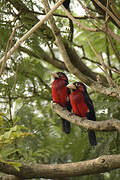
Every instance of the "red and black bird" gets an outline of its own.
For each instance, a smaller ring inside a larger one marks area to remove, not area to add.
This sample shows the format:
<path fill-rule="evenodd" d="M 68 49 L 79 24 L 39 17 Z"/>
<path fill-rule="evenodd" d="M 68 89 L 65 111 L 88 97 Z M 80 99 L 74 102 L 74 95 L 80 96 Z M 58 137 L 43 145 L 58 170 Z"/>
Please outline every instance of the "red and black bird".
<path fill-rule="evenodd" d="M 87 92 L 86 86 L 83 83 L 79 82 L 75 82 L 72 84 L 68 84 L 67 87 L 71 89 L 71 93 L 69 97 L 70 97 L 70 101 L 74 114 L 81 117 L 87 117 L 87 119 L 91 120 L 96 121 L 96 118 L 94 108 L 92 101 L 89 96 Z M 97 145 L 96 136 L 94 131 L 92 130 L 88 130 L 88 135 L 90 144 L 93 146 Z"/>
<path fill-rule="evenodd" d="M 52 83 L 52 97 L 54 102 L 62 106 L 63 107 L 67 108 L 70 112 L 72 108 L 70 104 L 69 96 L 70 92 L 69 88 L 67 88 L 68 83 L 68 79 L 66 75 L 62 72 L 58 72 L 56 73 L 52 73 L 53 77 L 54 77 L 54 81 Z M 63 131 L 68 134 L 69 134 L 71 129 L 70 122 L 62 118 Z"/>

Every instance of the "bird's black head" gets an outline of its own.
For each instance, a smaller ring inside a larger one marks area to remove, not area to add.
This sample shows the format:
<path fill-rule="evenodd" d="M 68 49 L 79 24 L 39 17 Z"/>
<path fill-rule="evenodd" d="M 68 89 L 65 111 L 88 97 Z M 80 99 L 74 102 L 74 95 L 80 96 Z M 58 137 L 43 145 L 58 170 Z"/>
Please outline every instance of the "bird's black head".
<path fill-rule="evenodd" d="M 74 91 L 78 89 L 82 92 L 86 92 L 87 90 L 85 85 L 81 82 L 75 82 L 71 84 L 69 84 L 66 86 Z"/>
<path fill-rule="evenodd" d="M 68 79 L 66 75 L 62 72 L 55 72 L 57 73 L 52 73 L 53 77 L 56 79 L 61 79 L 67 81 L 68 81 Z"/>
<path fill-rule="evenodd" d="M 82 91 L 86 91 L 87 90 L 85 85 L 81 82 L 74 82 L 73 84 L 75 85 L 76 89 L 80 89 Z"/>

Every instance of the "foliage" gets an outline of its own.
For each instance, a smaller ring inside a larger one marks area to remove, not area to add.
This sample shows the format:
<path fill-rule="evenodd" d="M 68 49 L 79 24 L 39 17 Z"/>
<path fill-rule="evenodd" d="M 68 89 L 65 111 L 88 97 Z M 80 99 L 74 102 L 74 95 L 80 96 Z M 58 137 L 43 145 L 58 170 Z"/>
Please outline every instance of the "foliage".
<path fill-rule="evenodd" d="M 5 70 L 0 80 L 0 104 L 1 108 L 0 113 L 0 160 L 9 160 L 23 162 L 52 163 L 58 163 L 73 162 L 95 158 L 103 154 L 115 154 L 120 153 L 120 137 L 118 132 L 97 132 L 97 138 L 98 144 L 94 149 L 90 146 L 88 141 L 87 130 L 84 129 L 72 124 L 72 131 L 70 135 L 64 134 L 61 129 L 61 120 L 51 109 L 51 83 L 52 81 L 50 72 L 55 71 L 61 71 L 61 70 L 45 61 L 43 52 L 53 59 L 62 59 L 57 48 L 54 44 L 54 38 L 49 27 L 46 22 L 42 30 L 42 27 L 29 38 L 26 41 L 22 46 L 26 47 L 37 55 L 38 57 L 23 52 L 19 50 L 7 61 Z M 23 24 L 21 28 L 17 30 L 12 45 L 32 27 L 42 16 L 39 12 L 43 13 L 44 9 L 41 1 L 17 1 L 17 3 L 21 2 L 21 7 L 24 3 L 23 12 L 18 12 L 18 6 L 13 3 L 11 4 L 9 0 L 5 1 L 3 0 L 0 4 L 0 34 L 2 34 L 0 37 L 0 58 L 4 55 L 6 46 L 9 38 L 14 26 L 18 23 Z M 97 53 L 102 52 L 105 56 L 105 61 L 107 64 L 108 60 L 106 49 L 108 46 L 109 50 L 109 55 L 111 62 L 111 66 L 119 69 L 120 66 L 118 61 L 111 46 L 107 44 L 106 35 L 102 32 L 89 32 L 81 29 L 74 25 L 75 30 L 74 33 L 74 41 L 72 44 L 81 58 L 84 56 L 88 58 L 82 61 L 94 71 L 101 72 L 100 66 L 98 66 L 99 60 L 95 56 L 88 43 L 88 38 Z M 92 92 L 90 88 L 88 90 L 94 103 L 97 119 L 98 120 L 106 120 L 112 118 L 120 119 L 120 102 L 115 98 L 111 98 L 99 93 Z M 83 180 L 96 180 L 100 179 L 109 180 L 113 179 L 117 180 L 119 175 L 119 170 L 114 170 L 114 171 L 103 174 L 82 177 Z M 58 16 L 55 16 L 56 23 L 61 32 L 62 36 L 67 39 L 69 32 L 69 20 Z M 119 86 L 120 81 L 118 73 L 112 73 L 112 77 Z M 110 22 L 110 28 L 120 36 L 120 29 L 117 28 Z M 81 22 L 90 27 L 94 27 L 89 20 L 83 19 Z M 70 81 L 74 82 L 77 78 L 65 71 Z M 113 40 L 114 45 L 118 52 L 120 52 L 120 43 Z M 71 10 L 76 16 L 79 12 L 74 11 L 75 2 L 72 1 Z M 90 1 L 83 1 L 85 5 L 89 5 L 92 9 L 93 7 Z M 60 7 L 55 13 L 63 15 L 63 12 Z M 116 6 L 120 10 L 119 1 L 116 0 Z M 19 169 L 20 163 L 15 163 L 14 166 Z M 26 12 L 25 6 L 30 10 L 27 15 Z M 71 178 L 72 179 L 77 180 L 81 179 L 81 177 Z M 90 58 L 94 63 L 88 61 Z M 52 6 L 53 1 L 50 1 Z M 33 13 L 34 10 L 37 13 Z"/>

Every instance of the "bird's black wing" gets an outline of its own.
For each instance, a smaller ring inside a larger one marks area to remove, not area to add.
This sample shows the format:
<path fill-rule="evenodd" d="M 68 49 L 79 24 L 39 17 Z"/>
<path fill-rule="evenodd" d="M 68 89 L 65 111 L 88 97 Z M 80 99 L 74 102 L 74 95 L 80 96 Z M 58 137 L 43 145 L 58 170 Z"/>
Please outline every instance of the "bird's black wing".
<path fill-rule="evenodd" d="M 71 112 L 72 108 L 69 97 L 70 93 L 71 93 L 69 88 L 67 88 L 68 94 L 67 109 L 68 110 Z M 66 87 L 68 85 L 68 81 L 66 81 L 65 83 Z"/>
<path fill-rule="evenodd" d="M 96 121 L 96 117 L 93 103 L 87 92 L 83 92 L 84 99 L 86 104 L 87 104 L 89 111 L 87 114 L 87 117 L 88 119 Z"/>
<path fill-rule="evenodd" d="M 84 99 L 86 104 L 87 104 L 89 111 L 89 113 L 88 111 L 86 115 L 87 119 L 91 120 L 96 121 L 95 111 L 94 108 L 93 103 L 88 94 L 86 90 L 85 92 L 83 92 Z M 89 141 L 92 146 L 96 146 L 97 144 L 97 142 L 95 132 L 94 130 L 88 130 L 88 133 Z"/>
<path fill-rule="evenodd" d="M 70 122 L 62 118 L 62 122 L 63 130 L 65 133 L 69 134 L 71 130 L 71 127 Z M 67 105 L 66 106 L 67 110 L 71 112 L 72 108 L 72 106 L 71 106 L 69 97 L 70 93 L 70 89 L 68 88 L 67 87 L 68 93 L 68 98 Z M 65 83 L 66 87 L 68 84 L 68 80 L 66 80 Z"/>

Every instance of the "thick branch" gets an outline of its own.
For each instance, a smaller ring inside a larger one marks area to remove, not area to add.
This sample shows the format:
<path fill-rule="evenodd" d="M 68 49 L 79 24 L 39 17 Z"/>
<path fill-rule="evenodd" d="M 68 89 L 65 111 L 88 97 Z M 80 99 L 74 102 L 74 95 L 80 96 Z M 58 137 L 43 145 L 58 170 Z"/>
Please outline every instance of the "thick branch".
<path fill-rule="evenodd" d="M 97 77 L 98 75 L 101 76 L 102 83 L 105 85 L 107 85 L 106 77 L 105 77 L 99 73 L 96 73 L 91 70 L 81 59 L 78 55 L 75 49 L 68 44 L 66 43 L 64 43 L 65 47 L 66 50 L 70 60 L 73 66 L 77 68 L 81 73 L 82 76 L 82 74 L 85 75 L 87 77 L 91 78 L 92 80 L 97 81 Z"/>
<path fill-rule="evenodd" d="M 72 123 L 76 124 L 76 125 L 84 127 L 84 128 L 93 130 L 98 131 L 111 131 L 116 130 L 120 131 L 120 121 L 116 119 L 114 119 L 103 121 L 92 121 L 85 118 L 84 118 L 77 116 L 70 112 L 66 109 L 59 105 L 55 103 L 52 103 L 52 107 L 55 112 L 63 118 L 71 122 Z"/>
<path fill-rule="evenodd" d="M 3 177 L 2 176 L 2 180 L 20 180 L 22 179 L 13 175 L 8 175 Z"/>
<path fill-rule="evenodd" d="M 91 80 L 92 79 L 82 73 L 72 64 L 68 55 L 65 48 L 60 32 L 55 23 L 55 21 L 53 17 L 52 16 L 49 18 L 49 22 L 51 26 L 51 28 L 52 30 L 56 40 L 56 45 L 57 43 L 60 52 L 63 58 L 64 62 L 66 66 L 70 72 L 78 77 L 80 78 L 78 79 L 80 79 L 87 84 L 89 84 L 90 86 Z M 50 8 L 47 0 L 44 0 L 43 2 L 45 9 L 46 13 L 50 11 Z"/>
<path fill-rule="evenodd" d="M 114 88 L 109 91 L 109 90 L 110 89 L 106 88 L 95 81 L 93 80 L 89 77 L 80 72 L 77 67 L 74 66 L 71 62 L 67 52 L 66 51 L 62 38 L 60 34 L 60 32 L 56 25 L 53 17 L 51 16 L 49 19 L 49 20 L 51 27 L 52 30 L 55 37 L 56 41 L 57 44 L 64 61 L 65 64 L 69 71 L 77 77 L 82 81 L 92 88 L 96 91 L 101 92 L 99 93 L 103 92 L 101 93 L 111 96 L 116 97 L 120 99 L 120 89 L 117 89 L 117 90 Z M 50 8 L 47 0 L 44 0 L 43 2 L 46 12 L 46 14 L 49 10 L 50 12 Z"/>
<path fill-rule="evenodd" d="M 116 88 L 117 87 L 113 88 L 111 87 L 107 88 L 100 84 L 101 83 L 95 83 L 95 82 L 90 85 L 90 86 L 93 90 L 102 94 L 104 94 L 111 97 L 115 97 L 119 99 L 120 99 L 120 87 Z"/>
<path fill-rule="evenodd" d="M 23 179 L 42 178 L 40 177 L 47 178 L 51 178 L 56 179 L 54 178 L 72 177 L 85 175 L 102 173 L 115 169 L 120 168 L 120 155 L 104 155 L 92 160 L 78 162 L 76 163 L 58 164 L 51 165 L 45 164 L 47 165 L 39 164 L 22 164 L 19 171 L 12 166 L 1 162 L 0 165 L 0 171 L 5 173 L 14 175 L 20 177 Z"/>

